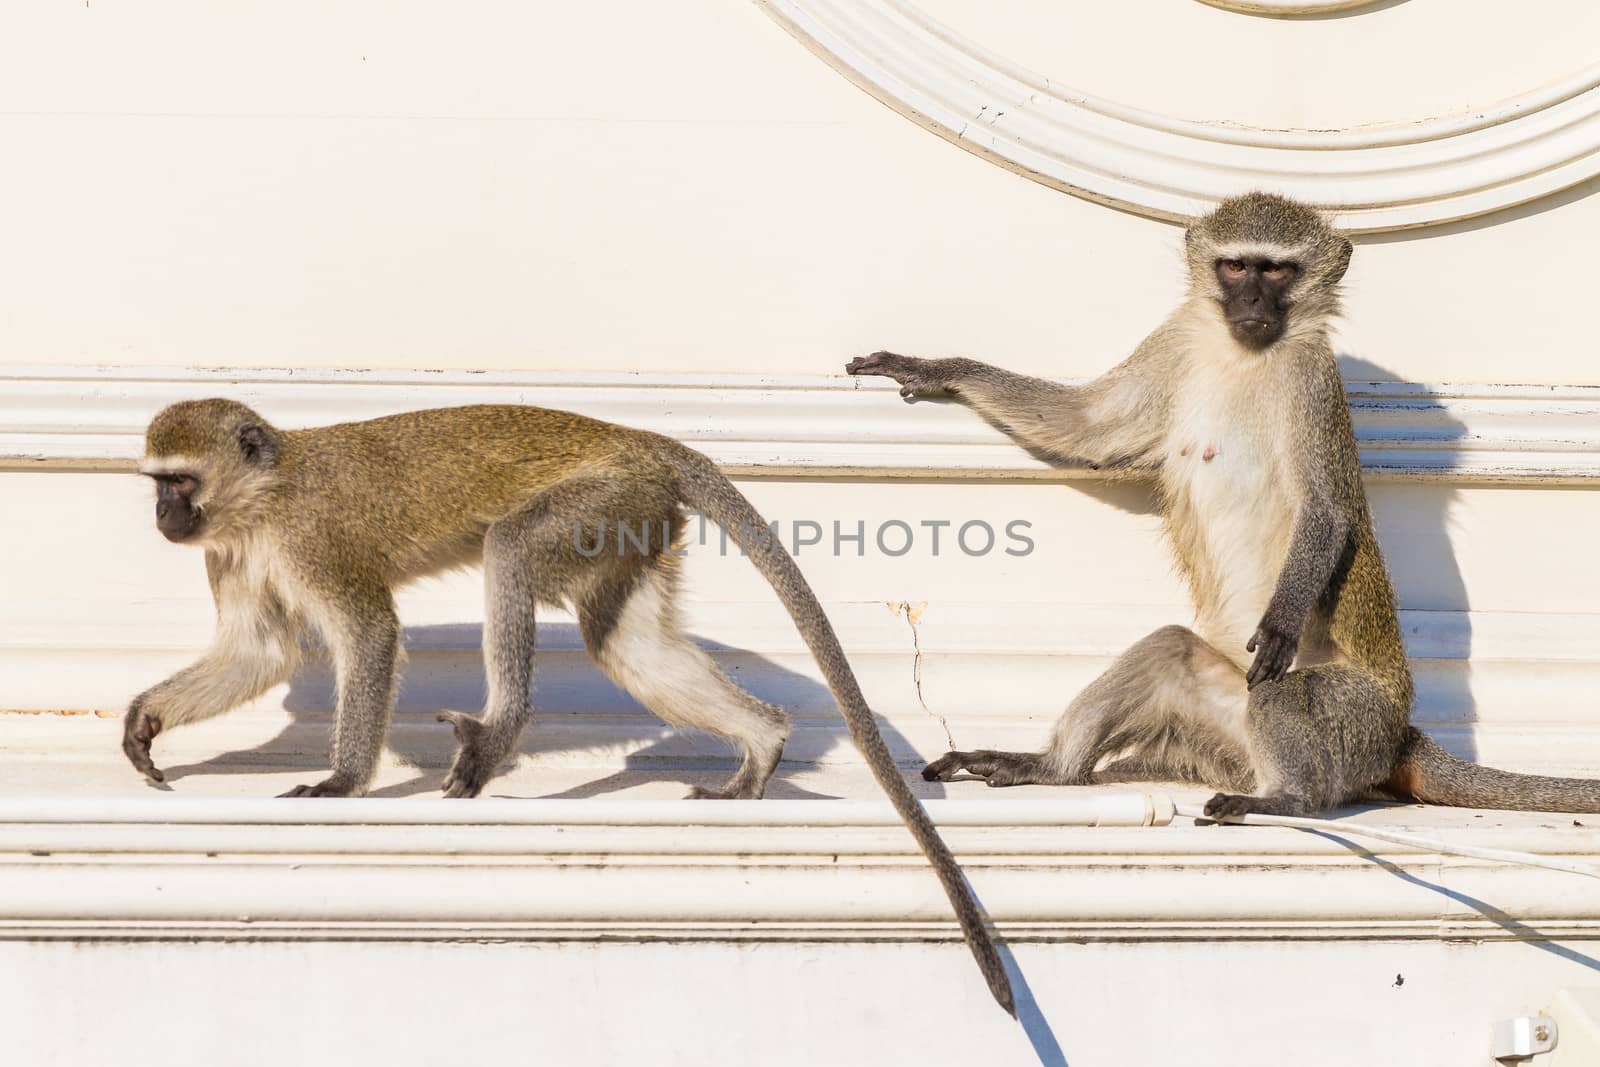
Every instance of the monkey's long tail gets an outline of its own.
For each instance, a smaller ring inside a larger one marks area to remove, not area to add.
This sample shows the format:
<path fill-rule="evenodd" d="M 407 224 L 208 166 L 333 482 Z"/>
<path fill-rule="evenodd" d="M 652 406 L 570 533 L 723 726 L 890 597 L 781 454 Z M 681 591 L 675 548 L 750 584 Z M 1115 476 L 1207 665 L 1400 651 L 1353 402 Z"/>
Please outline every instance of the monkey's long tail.
<path fill-rule="evenodd" d="M 1389 788 L 1426 803 L 1458 807 L 1574 813 L 1600 813 L 1600 781 L 1594 780 L 1538 776 L 1501 771 L 1457 759 L 1416 728 L 1410 727 Z"/>
<path fill-rule="evenodd" d="M 955 858 L 899 772 L 826 615 L 792 557 L 771 534 L 760 514 L 706 456 L 682 446 L 670 450 L 685 503 L 715 521 L 743 550 L 783 602 L 820 667 L 854 741 L 880 785 L 934 869 L 956 913 L 967 942 L 997 1003 L 1015 1018 L 1016 1010 L 1010 982 L 975 899 Z"/>

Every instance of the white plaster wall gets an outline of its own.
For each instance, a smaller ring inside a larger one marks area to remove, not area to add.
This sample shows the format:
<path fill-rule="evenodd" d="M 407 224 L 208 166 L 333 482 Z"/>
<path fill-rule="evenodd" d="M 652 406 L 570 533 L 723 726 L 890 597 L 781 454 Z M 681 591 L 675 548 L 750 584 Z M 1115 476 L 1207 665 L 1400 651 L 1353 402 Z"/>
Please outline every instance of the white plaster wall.
<path fill-rule="evenodd" d="M 1177 228 L 1055 193 L 955 149 L 854 89 L 746 0 L 551 6 L 480 0 L 444 8 L 420 3 L 162 3 L 17 4 L 0 16 L 0 134 L 14 163 L 0 170 L 0 216 L 8 253 L 0 258 L 0 359 L 10 363 L 834 371 L 849 355 L 879 347 L 976 354 L 1021 369 L 1065 375 L 1091 374 L 1123 356 L 1166 310 L 1176 290 Z M 1575 72 L 1600 15 L 1578 0 L 1504 13 L 1496 4 L 1411 0 L 1329 19 L 1265 20 L 1179 0 L 1110 5 L 987 5 L 942 0 L 925 6 L 982 42 L 1101 94 L 1202 117 L 1303 125 L 1424 117 L 1494 101 Z M 1453 227 L 1362 240 L 1352 271 L 1345 347 L 1377 377 L 1438 381 L 1600 382 L 1575 313 L 1593 289 L 1587 234 L 1600 232 L 1594 183 L 1529 207 Z M 1186 60 L 1197 44 L 1274 56 L 1260 91 Z"/>
<path fill-rule="evenodd" d="M 747 0 L 587 4 L 94 0 L 8 6 L 0 23 L 0 363 L 148 366 L 467 368 L 827 374 L 864 349 L 972 354 L 1037 374 L 1087 376 L 1118 360 L 1164 314 L 1178 290 L 1179 228 L 1049 190 L 945 143 L 849 85 Z M 560 1055 L 596 1062 L 880 1062 L 884 1055 L 1052 1062 L 1055 1033 L 1075 1062 L 1226 1063 L 1477 1062 L 1492 1020 L 1540 1008 L 1553 988 L 1592 978 L 1591 927 L 1546 902 L 1573 889 L 1527 872 L 1448 901 L 1518 915 L 1507 942 L 1434 920 L 1389 943 L 1390 894 L 1427 890 L 1417 876 L 1361 867 L 1377 902 L 1324 888 L 1333 923 L 1233 942 L 1232 920 L 1174 936 L 1154 909 L 1136 945 L 1089 924 L 1017 951 L 1031 985 L 1033 1047 L 986 1002 L 956 945 L 875 940 L 776 943 L 742 925 L 731 942 L 584 942 L 557 931 L 517 944 L 368 942 L 368 931 L 220 923 L 200 937 L 138 927 L 129 941 L 93 921 L 0 939 L 0 1017 L 19 1063 L 270 1061 Z M 1030 557 L 800 555 L 904 761 L 961 744 L 1035 745 L 1068 697 L 1144 628 L 1187 616 L 1142 489 L 991 478 L 796 477 L 741 481 L 769 516 L 819 520 L 1026 519 L 1037 547 Z M 1298 128 L 1412 120 L 1483 106 L 1567 75 L 1589 62 L 1600 10 L 1582 0 L 1507 7 L 1492 0 L 1404 0 L 1325 19 L 1257 19 L 1182 0 L 1082 4 L 920 1 L 978 42 L 1095 93 L 1176 115 Z M 1526 476 L 1505 485 L 1382 479 L 1371 494 L 1422 682 L 1418 718 L 1457 746 L 1508 766 L 1599 774 L 1600 578 L 1590 565 L 1597 498 L 1581 476 L 1553 487 Z M 131 475 L 48 468 L 11 454 L 0 463 L 0 711 L 109 711 L 205 643 L 211 617 L 199 553 L 166 544 L 151 530 L 149 490 Z M 1352 377 L 1431 382 L 1600 384 L 1587 323 L 1600 204 L 1595 183 L 1473 222 L 1359 239 L 1342 342 Z M 747 565 L 701 548 L 688 563 L 692 626 L 745 681 L 801 710 L 789 759 L 823 765 L 854 760 L 790 628 Z M 648 744 L 662 763 L 716 751 L 702 738 L 663 748 L 661 727 L 627 717 L 579 654 L 561 643 L 541 659 L 540 708 L 614 713 L 540 720 L 530 795 L 603 777 Z M 248 793 L 325 757 L 325 683 L 160 742 L 174 765 L 231 752 L 224 772 L 187 776 L 179 793 Z M 79 794 L 94 783 L 136 788 L 115 749 L 115 717 L 0 715 L 6 794 Z M 449 738 L 425 713 L 479 684 L 471 639 L 416 648 L 394 732 L 431 769 L 448 759 Z M 1201 880 L 1236 913 L 1270 924 L 1273 903 L 1314 899 L 1273 854 L 1249 871 L 1225 857 Z M 193 876 L 237 892 L 245 863 L 217 872 L 214 850 L 178 864 L 163 852 L 83 910 L 106 913 Z M 479 577 L 469 572 L 419 586 L 401 599 L 412 627 L 476 622 Z M 1019 852 L 1004 868 L 1053 880 L 1039 897 L 1074 915 L 1101 913 L 1060 856 Z M 3 873 L 41 890 L 73 873 L 13 834 Z M 1550 453 L 1587 447 L 1562 437 L 1559 399 L 1529 431 Z M 350 860 L 345 885 L 380 884 L 414 865 Z M 912 419 L 889 394 L 860 396 L 862 420 Z M 1258 974 L 1273 1010 L 1241 1007 L 1235 974 Z M 736 868 L 712 904 L 735 917 L 749 904 Z M 1060 848 L 1101 849 L 1115 871 L 1119 846 L 1089 832 Z M 887 604 L 925 604 L 915 632 Z M 820 790 L 876 795 L 841 773 Z M 1342 1045 L 1306 1040 L 1343 1018 Z M 470 855 L 462 877 L 504 877 Z"/>
<path fill-rule="evenodd" d="M 1519 944 L 1220 942 L 1201 943 L 1020 945 L 1013 950 L 1028 978 L 1022 1027 L 982 1001 L 981 985 L 958 981 L 969 962 L 960 946 L 888 944 L 611 944 L 155 943 L 88 942 L 70 953 L 51 943 L 0 944 L 0 1013 L 19 1061 L 46 1067 L 131 1062 L 130 1047 L 174 1065 L 232 1064 L 271 1067 L 290 1061 L 432 1065 L 449 1059 L 680 1065 L 751 1062 L 785 1065 L 956 1062 L 976 1054 L 1007 1064 L 1172 1064 L 1212 1067 L 1285 1062 L 1332 1067 L 1358 1063 L 1415 1064 L 1431 1067 L 1488 1064 L 1488 1021 L 1541 1009 L 1547 989 L 1590 978 L 1581 948 Z M 1243 1018 L 1238 1001 L 1245 978 L 1293 994 Z M 603 1016 L 573 1009 L 574 994 L 609 1007 Z M 1510 971 L 1520 975 L 1521 991 L 1495 981 Z M 83 1026 L 84 1001 L 94 1004 L 95 1025 Z M 79 997 L 56 995 L 69 980 Z"/>

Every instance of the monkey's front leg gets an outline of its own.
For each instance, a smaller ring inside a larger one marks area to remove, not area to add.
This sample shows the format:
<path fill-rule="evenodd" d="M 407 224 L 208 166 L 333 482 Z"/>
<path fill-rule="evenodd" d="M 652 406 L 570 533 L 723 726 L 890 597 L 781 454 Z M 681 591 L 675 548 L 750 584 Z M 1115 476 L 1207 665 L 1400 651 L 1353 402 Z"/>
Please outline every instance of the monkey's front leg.
<path fill-rule="evenodd" d="M 314 785 L 300 785 L 280 795 L 286 797 L 350 797 L 364 794 L 374 775 L 382 751 L 393 703 L 399 654 L 399 625 L 391 606 L 364 618 L 348 620 L 332 635 L 339 696 L 333 735 L 333 775 Z"/>
<path fill-rule="evenodd" d="M 166 729 L 219 715 L 258 696 L 288 677 L 294 665 L 294 647 L 287 635 L 272 641 L 240 640 L 225 631 L 217 646 L 196 662 L 138 695 L 130 704 L 124 720 L 123 751 L 134 767 L 154 782 L 164 782 L 164 774 L 152 763 L 151 742 Z"/>

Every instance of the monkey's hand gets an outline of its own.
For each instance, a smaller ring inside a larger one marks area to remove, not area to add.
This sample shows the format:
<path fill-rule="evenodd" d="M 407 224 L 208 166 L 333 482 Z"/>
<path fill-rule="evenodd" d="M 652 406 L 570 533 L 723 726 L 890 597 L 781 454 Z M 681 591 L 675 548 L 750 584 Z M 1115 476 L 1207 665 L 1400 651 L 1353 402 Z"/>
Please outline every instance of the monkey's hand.
<path fill-rule="evenodd" d="M 1247 688 L 1254 688 L 1258 683 L 1279 681 L 1288 673 L 1296 655 L 1300 638 L 1300 627 L 1286 623 L 1270 609 L 1247 644 L 1246 651 L 1255 653 L 1255 658 L 1247 674 Z"/>
<path fill-rule="evenodd" d="M 853 359 L 845 367 L 847 373 L 853 376 L 882 376 L 891 378 L 901 385 L 900 395 L 907 398 L 949 395 L 957 360 L 929 360 L 880 351 L 870 355 Z"/>
<path fill-rule="evenodd" d="M 125 754 L 136 769 L 150 780 L 159 783 L 164 782 L 164 773 L 153 765 L 151 755 L 151 742 L 161 732 L 162 726 L 160 720 L 143 711 L 143 696 L 132 701 L 126 714 L 122 747 Z"/>

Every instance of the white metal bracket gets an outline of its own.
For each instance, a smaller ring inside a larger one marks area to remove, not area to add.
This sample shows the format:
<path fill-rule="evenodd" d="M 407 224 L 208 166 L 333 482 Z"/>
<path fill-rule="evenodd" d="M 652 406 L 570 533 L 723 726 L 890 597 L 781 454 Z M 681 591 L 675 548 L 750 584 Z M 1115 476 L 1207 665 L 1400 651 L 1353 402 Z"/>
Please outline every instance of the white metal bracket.
<path fill-rule="evenodd" d="M 1553 1051 L 1558 1043 L 1559 1033 L 1556 1022 L 1550 1015 L 1516 1017 L 1496 1022 L 1493 1029 L 1492 1054 L 1495 1060 L 1501 1063 L 1516 1063 L 1530 1059 L 1535 1055 Z"/>

